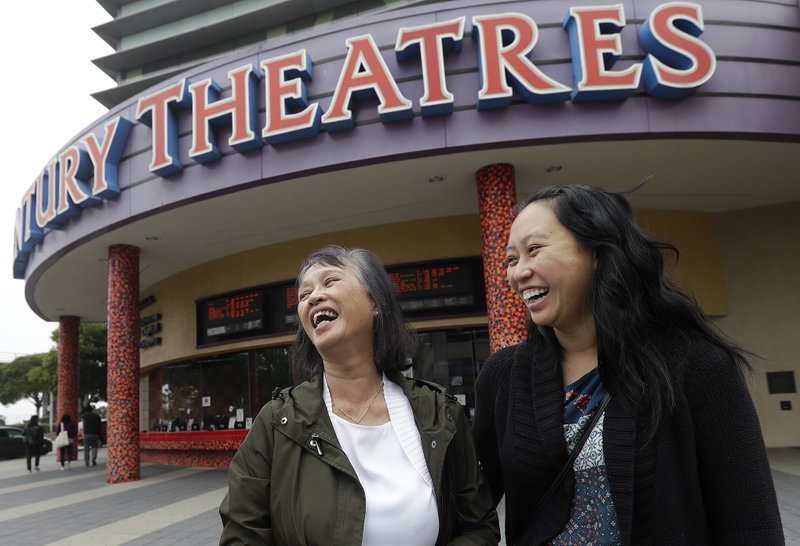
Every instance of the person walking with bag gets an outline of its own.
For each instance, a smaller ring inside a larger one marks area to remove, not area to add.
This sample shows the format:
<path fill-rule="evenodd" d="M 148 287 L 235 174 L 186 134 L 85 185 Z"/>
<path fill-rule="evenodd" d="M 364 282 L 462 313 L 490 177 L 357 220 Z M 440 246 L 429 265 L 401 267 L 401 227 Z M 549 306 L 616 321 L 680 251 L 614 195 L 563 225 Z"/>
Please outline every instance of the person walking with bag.
<path fill-rule="evenodd" d="M 59 449 L 61 468 L 62 471 L 70 469 L 70 463 L 72 459 L 72 454 L 73 442 L 77 435 L 77 425 L 72 420 L 70 414 L 64 414 L 61 419 L 56 429 L 57 435 L 54 446 Z"/>
<path fill-rule="evenodd" d="M 743 372 L 749 369 L 744 352 L 715 329 L 692 298 L 669 279 L 663 252 L 678 252 L 672 245 L 655 240 L 642 231 L 625 196 L 586 185 L 544 187 L 523 203 L 511 227 L 506 253 L 508 282 L 529 311 L 527 341 L 494 353 L 484 364 L 477 380 L 474 430 L 479 456 L 496 501 L 506 494 L 506 538 L 508 545 L 724 545 L 728 546 L 783 545 L 784 539 L 774 486 L 760 427 Z"/>
<path fill-rule="evenodd" d="M 31 459 L 35 457 L 35 470 L 39 471 L 39 465 L 42 445 L 44 440 L 43 429 L 39 424 L 37 415 L 32 415 L 29 422 L 23 430 L 25 444 L 27 471 L 32 472 Z"/>

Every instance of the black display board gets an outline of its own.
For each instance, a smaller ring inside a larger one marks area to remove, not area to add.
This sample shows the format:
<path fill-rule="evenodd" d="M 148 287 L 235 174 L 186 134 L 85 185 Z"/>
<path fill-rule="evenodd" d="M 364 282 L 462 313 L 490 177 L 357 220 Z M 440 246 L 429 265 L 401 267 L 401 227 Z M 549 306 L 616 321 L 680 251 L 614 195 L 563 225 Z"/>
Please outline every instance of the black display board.
<path fill-rule="evenodd" d="M 387 270 L 399 297 L 404 314 L 409 319 L 478 315 L 486 312 L 485 295 L 482 260 L 478 257 L 391 266 Z M 219 295 L 196 302 L 197 316 L 197 345 L 200 346 L 247 338 L 289 334 L 293 332 L 297 323 L 297 291 L 292 280 Z"/>
<path fill-rule="evenodd" d="M 480 258 L 475 258 L 429 263 L 423 263 L 389 267 L 387 270 L 397 292 L 404 312 L 407 318 L 416 318 L 436 316 L 448 316 L 468 314 L 479 314 L 486 311 L 482 263 Z"/>
<path fill-rule="evenodd" d="M 249 338 L 291 333 L 296 322 L 296 296 L 293 282 L 288 281 L 283 283 L 252 288 L 222 295 L 196 302 L 197 318 L 197 342 L 198 346 Z M 293 309 L 287 312 L 286 308 Z"/>

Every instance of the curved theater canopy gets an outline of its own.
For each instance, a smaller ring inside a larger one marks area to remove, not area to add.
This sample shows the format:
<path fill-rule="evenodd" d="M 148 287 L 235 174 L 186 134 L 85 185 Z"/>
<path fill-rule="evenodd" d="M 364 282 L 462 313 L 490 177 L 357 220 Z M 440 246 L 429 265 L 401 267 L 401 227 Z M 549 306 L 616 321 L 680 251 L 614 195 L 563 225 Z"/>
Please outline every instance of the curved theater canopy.
<path fill-rule="evenodd" d="M 432 217 L 476 213 L 474 172 L 484 164 L 506 161 L 515 164 L 521 192 L 549 182 L 585 181 L 622 189 L 650 176 L 650 183 L 633 199 L 638 206 L 721 211 L 797 198 L 797 189 L 782 175 L 796 159 L 800 129 L 800 92 L 797 85 L 800 62 L 800 17 L 796 3 L 759 4 L 759 10 L 744 9 L 743 3 L 630 1 L 611 5 L 570 1 L 482 3 L 473 1 L 445 2 L 322 27 L 223 58 L 158 85 L 109 112 L 57 152 L 22 197 L 14 232 L 14 277 L 25 278 L 28 301 L 40 315 L 52 320 L 64 312 L 97 321 L 105 316 L 104 260 L 109 244 L 126 243 L 142 247 L 142 287 L 201 263 L 262 245 L 330 231 Z"/>

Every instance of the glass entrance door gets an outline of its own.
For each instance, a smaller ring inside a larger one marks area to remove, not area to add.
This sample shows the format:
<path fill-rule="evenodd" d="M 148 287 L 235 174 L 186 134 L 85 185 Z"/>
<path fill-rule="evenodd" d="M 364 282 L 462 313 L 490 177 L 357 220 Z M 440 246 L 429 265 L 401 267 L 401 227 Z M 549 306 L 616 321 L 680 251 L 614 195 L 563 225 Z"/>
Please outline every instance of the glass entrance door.
<path fill-rule="evenodd" d="M 414 377 L 435 382 L 446 387 L 449 393 L 455 395 L 466 409 L 470 418 L 474 416 L 475 406 L 474 387 L 475 379 L 483 364 L 490 354 L 488 328 L 475 328 L 473 329 L 453 329 L 421 332 L 417 333 L 417 349 L 413 361 L 413 373 Z"/>

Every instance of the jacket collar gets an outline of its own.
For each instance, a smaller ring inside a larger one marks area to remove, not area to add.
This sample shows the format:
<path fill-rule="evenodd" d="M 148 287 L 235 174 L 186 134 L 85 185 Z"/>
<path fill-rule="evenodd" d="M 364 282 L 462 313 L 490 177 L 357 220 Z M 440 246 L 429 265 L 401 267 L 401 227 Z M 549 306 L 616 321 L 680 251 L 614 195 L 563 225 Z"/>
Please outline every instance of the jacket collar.
<path fill-rule="evenodd" d="M 324 402 L 322 392 L 324 379 L 321 371 L 309 380 L 281 392 L 279 396 L 284 401 L 282 409 L 273 414 L 273 426 L 299 443 L 308 443 L 313 434 L 318 434 L 324 441 L 340 448 Z M 388 379 L 400 386 L 411 405 L 420 434 L 441 438 L 455 433 L 455 425 L 452 416 L 447 417 L 446 396 L 445 391 L 437 385 L 419 380 L 408 380 L 398 369 L 385 372 Z"/>
<path fill-rule="evenodd" d="M 314 433 L 322 435 L 326 441 L 334 442 L 338 445 L 329 416 L 326 411 L 322 395 L 323 376 L 320 372 L 309 380 L 281 392 L 279 396 L 283 401 L 281 410 L 273 414 L 273 426 L 299 443 L 306 443 Z"/>
<path fill-rule="evenodd" d="M 444 389 L 436 384 L 421 380 L 406 378 L 399 370 L 391 370 L 385 373 L 389 379 L 400 386 L 410 403 L 420 434 L 437 435 L 443 433 L 455 434 L 455 426 L 452 419 L 447 417 L 448 408 L 446 402 L 447 395 Z"/>
<path fill-rule="evenodd" d="M 542 449 L 551 468 L 557 473 L 567 460 L 567 451 L 563 428 L 563 396 L 562 375 L 557 355 L 546 347 L 525 342 L 518 346 L 514 358 L 512 387 L 512 414 L 514 443 L 518 449 L 523 449 L 531 440 L 528 430 L 533 419 Z"/>

